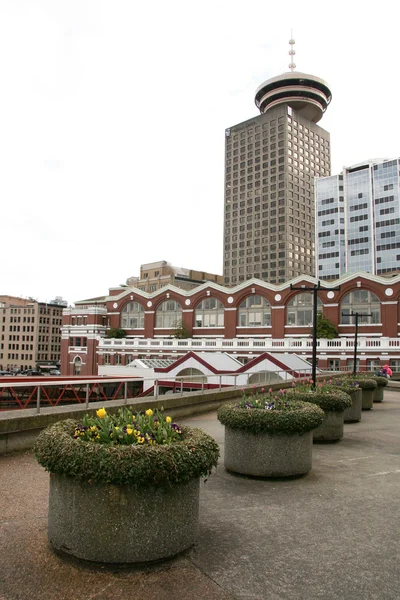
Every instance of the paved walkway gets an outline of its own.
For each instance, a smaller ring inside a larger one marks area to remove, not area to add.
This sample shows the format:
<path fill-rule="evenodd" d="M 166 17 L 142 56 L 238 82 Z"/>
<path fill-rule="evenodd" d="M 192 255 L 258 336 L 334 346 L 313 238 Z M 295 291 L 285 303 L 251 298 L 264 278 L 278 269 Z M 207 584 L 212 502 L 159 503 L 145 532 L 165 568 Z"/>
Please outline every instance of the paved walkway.
<path fill-rule="evenodd" d="M 0 456 L 0 600 L 127 600 L 140 598 L 154 600 L 400 600 L 400 392 L 386 390 L 384 403 L 375 405 L 372 411 L 364 412 L 360 423 L 345 426 L 345 437 L 340 443 L 314 445 L 313 470 L 305 477 L 288 480 L 254 480 L 229 474 L 224 470 L 223 462 L 207 482 L 202 484 L 199 537 L 196 545 L 181 556 L 166 562 L 144 568 L 102 568 L 59 557 L 47 545 L 48 474 L 36 463 L 30 451 Z M 205 429 L 217 439 L 223 453 L 223 431 L 214 412 L 194 418 L 180 420 Z M 102 527 L 93 514 L 93 527 Z"/>

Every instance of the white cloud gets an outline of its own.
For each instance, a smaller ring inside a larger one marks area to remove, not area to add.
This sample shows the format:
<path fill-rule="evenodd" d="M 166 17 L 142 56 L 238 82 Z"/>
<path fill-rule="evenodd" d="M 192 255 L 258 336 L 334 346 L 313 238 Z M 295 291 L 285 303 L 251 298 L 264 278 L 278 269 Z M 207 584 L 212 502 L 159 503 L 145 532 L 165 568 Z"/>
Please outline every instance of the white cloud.
<path fill-rule="evenodd" d="M 287 2 L 276 5 L 258 0 L 249 1 L 207 0 L 196 4 L 185 1 L 134 3 L 127 0 L 47 0 L 4 0 L 0 5 L 0 68 L 1 92 L 0 181 L 2 255 L 1 292 L 47 299 L 61 294 L 70 301 L 107 292 L 108 287 L 124 282 L 128 276 L 138 274 L 140 263 L 166 259 L 178 266 L 222 272 L 224 128 L 257 115 L 253 92 L 262 81 L 288 69 L 290 26 L 294 27 L 297 69 L 323 77 L 333 89 L 333 101 L 320 125 L 332 133 L 332 172 L 370 157 L 400 155 L 399 130 L 395 107 L 399 89 L 396 60 L 397 28 L 392 2 L 383 2 L 372 12 L 359 2 L 323 6 L 318 2 Z"/>

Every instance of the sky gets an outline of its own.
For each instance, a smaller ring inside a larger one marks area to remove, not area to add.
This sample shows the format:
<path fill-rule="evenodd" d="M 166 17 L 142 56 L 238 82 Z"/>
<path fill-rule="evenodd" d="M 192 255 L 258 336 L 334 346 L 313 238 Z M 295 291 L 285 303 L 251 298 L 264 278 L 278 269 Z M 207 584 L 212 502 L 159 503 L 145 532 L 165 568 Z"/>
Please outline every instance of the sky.
<path fill-rule="evenodd" d="M 123 0 L 0 0 L 0 240 L 1 248 L 0 293 L 49 301 L 59 295 L 69 302 L 107 294 L 109 288 L 124 284 L 128 277 L 139 275 L 140 264 L 165 260 L 176 266 L 222 274 L 224 154 L 225 129 L 258 115 L 254 102 L 255 89 L 265 80 L 289 70 L 289 39 L 293 28 L 297 70 L 324 78 L 332 90 L 332 101 L 319 125 L 331 132 L 332 174 L 369 158 L 392 158 L 400 156 L 398 26 L 394 1 L 383 0 L 369 8 L 365 2 L 276 2 L 253 0 L 155 0 L 151 2 Z"/>

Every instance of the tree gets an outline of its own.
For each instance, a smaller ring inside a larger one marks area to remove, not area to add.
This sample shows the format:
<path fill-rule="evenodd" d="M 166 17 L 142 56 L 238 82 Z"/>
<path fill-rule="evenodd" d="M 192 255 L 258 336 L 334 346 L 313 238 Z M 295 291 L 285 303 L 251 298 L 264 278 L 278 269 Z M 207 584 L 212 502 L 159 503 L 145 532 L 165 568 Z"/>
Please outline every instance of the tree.
<path fill-rule="evenodd" d="M 111 328 L 107 331 L 106 335 L 107 337 L 112 338 L 125 338 L 126 336 L 127 335 L 125 329 Z"/>
<path fill-rule="evenodd" d="M 325 317 L 322 313 L 317 313 L 317 339 L 332 339 L 338 337 L 338 332 L 335 327 L 330 320 Z"/>
<path fill-rule="evenodd" d="M 186 339 L 190 337 L 190 335 L 188 331 L 184 325 L 183 324 L 181 320 L 174 323 L 173 328 L 174 326 L 174 331 L 172 337 L 176 338 L 177 339 Z"/>

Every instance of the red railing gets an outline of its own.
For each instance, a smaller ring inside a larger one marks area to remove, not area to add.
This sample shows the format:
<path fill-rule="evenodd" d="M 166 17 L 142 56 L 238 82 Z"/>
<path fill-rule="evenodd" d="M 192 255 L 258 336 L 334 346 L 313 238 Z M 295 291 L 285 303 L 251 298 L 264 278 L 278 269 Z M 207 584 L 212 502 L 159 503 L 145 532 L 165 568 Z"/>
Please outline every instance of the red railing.
<path fill-rule="evenodd" d="M 41 406 L 57 406 L 61 404 L 88 404 L 92 401 L 104 401 L 120 399 L 130 399 L 138 396 L 143 390 L 143 380 L 135 378 L 119 378 L 89 377 L 84 379 L 75 377 L 66 378 L 34 377 L 0 377 L 0 411 L 30 408 L 36 406 L 39 410 Z"/>

